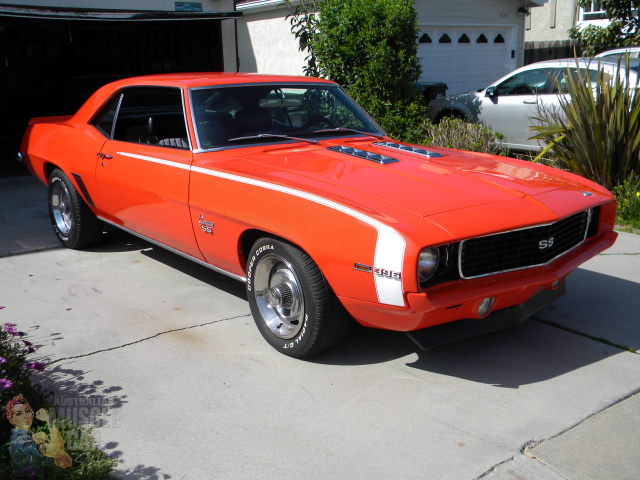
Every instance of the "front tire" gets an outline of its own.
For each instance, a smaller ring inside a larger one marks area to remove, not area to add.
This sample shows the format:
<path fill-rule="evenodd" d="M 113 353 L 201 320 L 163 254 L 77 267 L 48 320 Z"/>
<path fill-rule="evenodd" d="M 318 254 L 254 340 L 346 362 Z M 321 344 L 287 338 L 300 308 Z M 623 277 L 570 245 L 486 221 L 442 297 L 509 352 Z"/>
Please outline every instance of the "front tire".
<path fill-rule="evenodd" d="M 270 238 L 261 238 L 252 246 L 247 263 L 247 291 L 249 304 L 258 329 L 269 344 L 286 355 L 299 358 L 316 354 L 338 343 L 344 335 L 348 322 L 348 315 L 331 289 L 319 268 L 309 256 L 298 248 L 288 243 Z"/>
<path fill-rule="evenodd" d="M 66 175 L 60 169 L 55 169 L 49 178 L 48 203 L 50 217 L 54 231 L 60 242 L 68 248 L 77 249 L 85 247 L 97 242 L 101 238 L 103 231 L 103 224 L 88 207 L 75 187 Z"/>

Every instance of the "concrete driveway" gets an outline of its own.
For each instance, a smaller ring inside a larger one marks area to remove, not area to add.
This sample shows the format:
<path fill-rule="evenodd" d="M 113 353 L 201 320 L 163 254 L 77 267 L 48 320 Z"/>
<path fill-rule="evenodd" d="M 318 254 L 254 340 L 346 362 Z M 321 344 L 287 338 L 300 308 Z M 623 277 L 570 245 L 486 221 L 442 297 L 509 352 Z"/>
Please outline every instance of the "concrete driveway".
<path fill-rule="evenodd" d="M 40 380 L 53 388 L 59 412 L 93 424 L 104 450 L 118 460 L 117 476 L 128 479 L 477 479 L 636 479 L 640 466 L 640 368 L 640 336 L 640 236 L 621 234 L 615 246 L 574 272 L 568 279 L 568 295 L 519 327 L 423 352 L 403 333 L 372 330 L 354 326 L 339 347 L 308 360 L 293 360 L 275 351 L 260 337 L 250 314 L 243 285 L 121 232 L 108 233 L 100 245 L 82 252 L 58 248 L 46 215 L 46 188 L 30 178 L 0 180 L 0 306 L 0 323 L 14 322 L 38 344 L 37 356 L 49 364 Z M 96 410 L 80 410 L 88 402 Z"/>

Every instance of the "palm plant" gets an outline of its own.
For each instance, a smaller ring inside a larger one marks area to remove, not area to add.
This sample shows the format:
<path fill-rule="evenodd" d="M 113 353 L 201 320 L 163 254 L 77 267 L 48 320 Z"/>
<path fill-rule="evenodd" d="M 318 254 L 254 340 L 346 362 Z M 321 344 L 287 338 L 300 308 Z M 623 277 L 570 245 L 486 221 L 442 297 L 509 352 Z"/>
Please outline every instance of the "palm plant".
<path fill-rule="evenodd" d="M 594 83 L 591 77 L 576 62 L 577 70 L 574 75 L 568 68 L 565 77 L 567 96 L 560 95 L 560 109 L 540 109 L 536 118 L 538 124 L 531 128 L 539 132 L 531 138 L 545 141 L 547 145 L 538 156 L 536 160 L 552 149 L 569 170 L 594 181 L 609 189 L 621 184 L 633 172 L 640 173 L 640 95 L 636 95 L 638 85 L 630 81 L 629 59 L 624 60 L 625 69 L 622 75 L 619 60 L 617 74 L 611 75 L 599 68 Z M 554 79 L 558 92 L 562 91 L 559 81 Z"/>

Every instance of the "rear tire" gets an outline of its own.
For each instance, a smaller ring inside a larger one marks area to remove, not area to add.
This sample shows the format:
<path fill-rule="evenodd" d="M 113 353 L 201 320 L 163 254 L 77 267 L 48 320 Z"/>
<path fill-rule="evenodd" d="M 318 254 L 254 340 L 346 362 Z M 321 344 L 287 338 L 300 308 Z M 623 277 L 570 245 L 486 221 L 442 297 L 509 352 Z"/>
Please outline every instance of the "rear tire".
<path fill-rule="evenodd" d="M 66 247 L 74 249 L 79 249 L 95 243 L 101 238 L 103 231 L 103 224 L 88 207 L 75 187 L 66 175 L 60 169 L 55 169 L 49 178 L 48 203 L 50 217 L 54 231 L 60 242 Z"/>
<path fill-rule="evenodd" d="M 271 346 L 289 356 L 299 358 L 316 354 L 338 343 L 343 337 L 349 322 L 349 317 L 330 287 L 320 269 L 308 255 L 298 248 L 286 242 L 270 238 L 261 238 L 252 247 L 247 263 L 247 291 L 250 308 L 259 331 Z"/>

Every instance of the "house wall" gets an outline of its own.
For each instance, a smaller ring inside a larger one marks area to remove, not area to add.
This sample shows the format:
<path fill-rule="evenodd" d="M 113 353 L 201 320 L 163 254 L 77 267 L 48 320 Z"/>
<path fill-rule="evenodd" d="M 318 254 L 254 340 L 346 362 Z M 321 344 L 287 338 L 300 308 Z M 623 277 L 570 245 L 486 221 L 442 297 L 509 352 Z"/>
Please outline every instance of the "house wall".
<path fill-rule="evenodd" d="M 448 93 L 486 86 L 486 82 L 494 80 L 523 64 L 524 50 L 524 15 L 517 10 L 525 6 L 535 9 L 547 0 L 467 0 L 416 0 L 414 4 L 418 17 L 421 33 L 434 32 L 436 44 L 428 48 L 424 45 L 419 48 L 419 55 L 424 54 L 422 82 L 450 82 L 452 89 Z M 298 51 L 298 44 L 290 30 L 290 23 L 285 18 L 289 10 L 272 1 L 239 3 L 237 8 L 243 12 L 243 17 L 238 20 L 238 48 L 240 63 L 239 69 L 244 72 L 277 73 L 302 75 L 306 55 Z M 500 52 L 494 47 L 489 55 L 489 49 L 475 42 L 481 33 L 494 40 L 499 33 L 506 39 L 505 47 Z M 437 40 L 443 32 L 458 36 L 450 46 L 438 44 Z M 474 45 L 457 45 L 457 40 L 463 32 L 474 38 Z M 486 73 L 469 75 L 476 65 L 481 67 Z M 451 81 L 456 76 L 465 81 Z M 471 69 L 468 61 L 473 61 Z M 448 73 L 443 74 L 445 66 Z"/>
<path fill-rule="evenodd" d="M 556 41 L 569 39 L 568 30 L 576 24 L 577 14 L 578 9 L 576 0 L 549 0 L 544 6 L 537 8 L 531 9 L 530 17 L 527 19 L 525 31 L 525 41 Z"/>
<path fill-rule="evenodd" d="M 290 23 L 285 18 L 288 12 L 287 8 L 279 7 L 266 10 L 243 10 L 243 16 L 237 21 L 238 31 L 238 44 L 239 72 L 254 72 L 270 74 L 303 75 L 303 69 L 306 64 L 305 59 L 306 55 L 298 50 L 298 43 L 291 31 Z"/>

